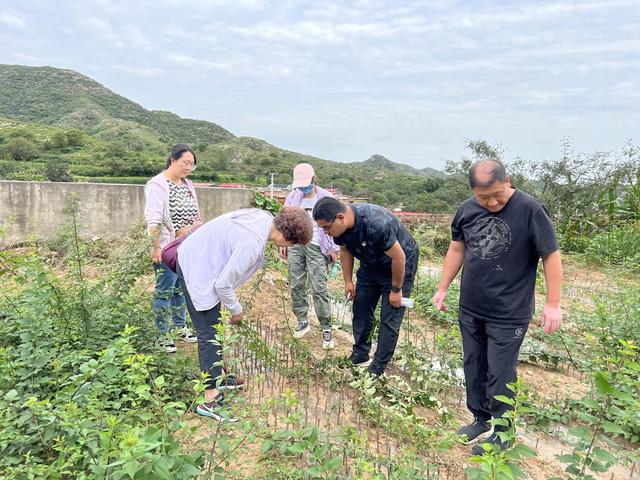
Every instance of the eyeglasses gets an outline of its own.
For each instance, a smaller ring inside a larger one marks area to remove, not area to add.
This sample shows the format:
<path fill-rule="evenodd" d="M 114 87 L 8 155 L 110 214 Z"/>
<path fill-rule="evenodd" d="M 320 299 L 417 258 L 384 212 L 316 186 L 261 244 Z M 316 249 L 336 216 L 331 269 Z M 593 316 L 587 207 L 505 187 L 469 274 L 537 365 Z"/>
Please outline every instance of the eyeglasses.
<path fill-rule="evenodd" d="M 337 213 L 336 215 L 333 219 L 328 225 L 321 227 L 324 232 L 327 233 L 331 228 L 337 217 Z"/>
<path fill-rule="evenodd" d="M 196 169 L 196 164 L 191 162 L 188 162 L 180 160 L 183 165 L 187 168 L 193 171 L 194 170 Z"/>

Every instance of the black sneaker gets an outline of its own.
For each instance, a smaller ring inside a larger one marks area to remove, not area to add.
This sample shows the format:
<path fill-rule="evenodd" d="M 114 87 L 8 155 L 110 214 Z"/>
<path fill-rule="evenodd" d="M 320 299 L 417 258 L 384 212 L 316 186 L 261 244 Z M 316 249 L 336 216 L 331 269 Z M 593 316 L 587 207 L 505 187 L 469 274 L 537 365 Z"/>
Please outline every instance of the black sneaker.
<path fill-rule="evenodd" d="M 220 384 L 217 388 L 220 391 L 230 390 L 243 389 L 245 385 L 244 379 L 238 377 L 234 374 L 227 374 L 222 380 Z"/>
<path fill-rule="evenodd" d="M 323 339 L 322 348 L 325 350 L 330 350 L 334 348 L 335 344 L 332 338 L 332 333 L 331 329 L 327 329 L 329 330 L 323 330 L 323 334 L 322 335 Z"/>
<path fill-rule="evenodd" d="M 354 367 L 365 368 L 369 367 L 372 362 L 371 358 L 368 359 L 356 358 L 352 355 L 346 358 L 339 359 L 338 368 L 340 370 L 347 370 Z"/>
<path fill-rule="evenodd" d="M 473 445 L 480 441 L 487 439 L 493 432 L 493 427 L 488 422 L 477 419 L 471 424 L 462 427 L 455 433 L 460 436 L 465 436 L 464 445 Z"/>
<path fill-rule="evenodd" d="M 310 331 L 310 327 L 308 321 L 299 321 L 293 334 L 293 337 L 297 339 L 301 338 L 305 335 Z"/>
<path fill-rule="evenodd" d="M 498 434 L 500 432 L 493 432 L 486 440 L 474 446 L 472 450 L 472 454 L 481 456 L 488 451 L 494 450 L 495 451 L 503 451 L 509 449 L 511 445 L 507 442 L 503 441 Z M 484 445 L 488 445 L 492 448 L 485 449 Z"/>
<path fill-rule="evenodd" d="M 212 418 L 218 421 L 237 422 L 238 419 L 232 416 L 229 410 L 224 406 L 224 397 L 222 393 L 219 393 L 214 399 L 213 401 L 200 404 L 196 407 L 196 411 L 199 415 Z"/>

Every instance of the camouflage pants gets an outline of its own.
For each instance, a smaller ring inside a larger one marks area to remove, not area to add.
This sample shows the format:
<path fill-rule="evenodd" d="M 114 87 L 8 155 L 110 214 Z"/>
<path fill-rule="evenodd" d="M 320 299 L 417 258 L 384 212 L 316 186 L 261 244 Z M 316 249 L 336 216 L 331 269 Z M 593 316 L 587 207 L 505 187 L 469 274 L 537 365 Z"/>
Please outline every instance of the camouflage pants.
<path fill-rule="evenodd" d="M 292 308 L 299 322 L 306 321 L 309 308 L 307 284 L 310 289 L 317 316 L 323 329 L 329 329 L 331 325 L 331 308 L 327 284 L 327 264 L 319 246 L 312 244 L 304 246 L 299 245 L 288 249 L 289 270 L 288 275 L 289 285 L 291 290 Z"/>

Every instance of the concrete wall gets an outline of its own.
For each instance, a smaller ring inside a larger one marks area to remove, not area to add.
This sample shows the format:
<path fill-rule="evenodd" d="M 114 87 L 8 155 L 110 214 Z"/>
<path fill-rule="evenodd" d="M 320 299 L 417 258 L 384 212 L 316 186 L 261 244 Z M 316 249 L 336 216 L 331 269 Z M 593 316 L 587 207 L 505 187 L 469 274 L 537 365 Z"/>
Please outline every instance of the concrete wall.
<path fill-rule="evenodd" d="M 34 238 L 43 239 L 55 237 L 62 226 L 69 224 L 70 218 L 68 211 L 71 205 L 71 199 L 74 194 L 78 202 L 79 222 L 81 235 L 87 237 L 97 236 L 111 237 L 126 233 L 135 224 L 142 221 L 145 202 L 143 185 L 37 182 L 9 181 L 0 181 L 0 229 L 5 229 L 4 244 L 12 244 Z M 246 189 L 223 189 L 208 187 L 196 187 L 202 217 L 205 221 L 232 210 L 248 207 L 253 197 L 253 191 Z"/>

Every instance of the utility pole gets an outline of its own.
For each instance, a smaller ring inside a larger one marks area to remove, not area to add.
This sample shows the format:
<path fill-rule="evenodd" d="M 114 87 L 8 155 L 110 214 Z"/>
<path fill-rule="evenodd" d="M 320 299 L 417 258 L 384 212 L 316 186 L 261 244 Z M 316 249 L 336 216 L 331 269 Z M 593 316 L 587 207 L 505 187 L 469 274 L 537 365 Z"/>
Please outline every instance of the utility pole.
<path fill-rule="evenodd" d="M 270 189 L 270 195 L 272 199 L 274 195 L 274 177 L 275 173 L 271 172 L 273 173 L 270 173 L 271 178 Z"/>

